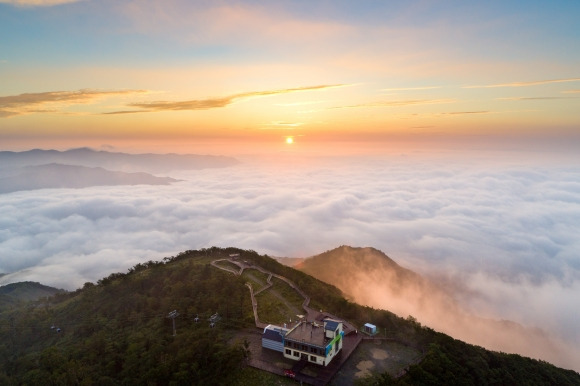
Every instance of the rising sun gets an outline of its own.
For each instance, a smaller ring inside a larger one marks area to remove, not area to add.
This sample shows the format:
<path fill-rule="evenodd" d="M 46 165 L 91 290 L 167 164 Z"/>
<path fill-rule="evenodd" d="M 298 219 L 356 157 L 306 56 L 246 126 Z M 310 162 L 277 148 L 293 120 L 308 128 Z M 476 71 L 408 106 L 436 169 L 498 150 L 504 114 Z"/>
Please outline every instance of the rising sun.
<path fill-rule="evenodd" d="M 288 144 L 292 144 L 294 142 L 293 137 L 287 137 L 286 139 L 286 143 Z"/>

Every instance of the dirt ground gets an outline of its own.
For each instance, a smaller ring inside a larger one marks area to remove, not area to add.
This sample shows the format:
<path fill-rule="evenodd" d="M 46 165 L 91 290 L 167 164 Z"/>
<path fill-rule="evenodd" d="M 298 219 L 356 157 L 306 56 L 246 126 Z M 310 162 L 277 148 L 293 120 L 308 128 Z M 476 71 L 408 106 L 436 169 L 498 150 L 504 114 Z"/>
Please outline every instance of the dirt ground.
<path fill-rule="evenodd" d="M 403 368 L 420 355 L 419 351 L 399 343 L 380 340 L 361 342 L 349 359 L 336 374 L 331 381 L 329 385 L 340 386 L 352 385 L 354 380 L 366 377 L 374 373 L 380 373 L 387 372 L 394 376 Z"/>

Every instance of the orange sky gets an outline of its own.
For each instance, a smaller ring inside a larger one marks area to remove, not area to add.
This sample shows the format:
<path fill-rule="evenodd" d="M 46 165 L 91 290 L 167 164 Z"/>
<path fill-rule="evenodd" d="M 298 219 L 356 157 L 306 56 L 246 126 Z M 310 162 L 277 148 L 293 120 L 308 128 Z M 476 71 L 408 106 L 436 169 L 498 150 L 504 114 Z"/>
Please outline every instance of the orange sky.
<path fill-rule="evenodd" d="M 109 145 L 130 150 L 197 152 L 210 149 L 214 152 L 242 151 L 328 148 L 352 150 L 352 143 L 366 143 L 378 149 L 396 143 L 401 147 L 491 143 L 504 144 L 580 144 L 580 59 L 577 36 L 568 28 L 579 8 L 574 3 L 554 9 L 533 1 L 525 11 L 510 3 L 499 5 L 466 4 L 458 6 L 449 3 L 402 5 L 375 3 L 332 6 L 320 3 L 282 2 L 260 5 L 248 2 L 197 3 L 175 0 L 164 2 L 24 1 L 8 0 L 0 2 L 0 33 L 5 37 L 0 54 L 0 139 L 4 150 Z M 292 145 L 285 142 L 289 135 L 295 139 Z"/>

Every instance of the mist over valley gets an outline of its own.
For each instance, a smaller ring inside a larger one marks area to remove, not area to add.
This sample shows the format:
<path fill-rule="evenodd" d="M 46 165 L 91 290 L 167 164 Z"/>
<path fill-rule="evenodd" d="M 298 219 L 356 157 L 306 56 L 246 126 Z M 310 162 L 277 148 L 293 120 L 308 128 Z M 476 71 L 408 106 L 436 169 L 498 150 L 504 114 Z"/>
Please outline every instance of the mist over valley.
<path fill-rule="evenodd" d="M 327 278 L 357 302 L 391 310 L 404 317 L 411 315 L 421 323 L 455 336 L 490 348 L 516 352 L 544 359 L 569 368 L 578 364 L 580 341 L 575 312 L 580 286 L 578 261 L 580 218 L 580 169 L 565 164 L 478 157 L 413 155 L 318 157 L 290 153 L 273 156 L 235 156 L 240 161 L 227 167 L 169 171 L 164 176 L 179 181 L 166 185 L 98 186 L 79 189 L 58 188 L 47 191 L 18 191 L 0 195 L 0 273 L 0 285 L 28 280 L 72 290 L 116 272 L 123 272 L 133 265 L 194 248 L 235 246 L 273 255 L 304 259 L 341 245 L 370 246 L 387 254 L 410 272 L 397 270 L 400 280 L 374 265 L 360 264 L 366 270 L 352 272 L 351 278 Z M 536 342 L 543 348 L 531 351 L 525 339 Z"/>
<path fill-rule="evenodd" d="M 574 368 L 578 351 L 558 337 L 552 336 L 539 328 L 526 326 L 510 321 L 485 318 L 478 314 L 477 310 L 468 311 L 471 298 L 475 298 L 483 294 L 473 293 L 463 296 L 464 306 L 455 299 L 461 298 L 459 288 L 451 289 L 433 278 L 427 278 L 400 266 L 382 252 L 372 248 L 353 248 L 346 245 L 309 258 L 297 264 L 296 268 L 325 282 L 333 284 L 343 291 L 352 301 L 380 309 L 387 309 L 402 317 L 408 316 L 428 326 L 469 343 L 485 347 L 492 350 L 506 352 L 515 352 L 535 358 L 541 358 L 568 368 Z"/>

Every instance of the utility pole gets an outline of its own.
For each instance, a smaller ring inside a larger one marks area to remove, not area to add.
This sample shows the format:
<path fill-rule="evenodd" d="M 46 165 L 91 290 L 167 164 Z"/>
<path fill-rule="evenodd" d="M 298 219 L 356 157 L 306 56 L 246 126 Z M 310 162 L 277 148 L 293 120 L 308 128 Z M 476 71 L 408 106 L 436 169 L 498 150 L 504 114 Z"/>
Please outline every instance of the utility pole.
<path fill-rule="evenodd" d="M 175 318 L 180 315 L 179 314 L 176 310 L 173 310 L 173 311 L 169 313 L 167 317 L 171 319 L 172 319 L 173 329 L 173 336 L 177 336 L 176 335 Z"/>

